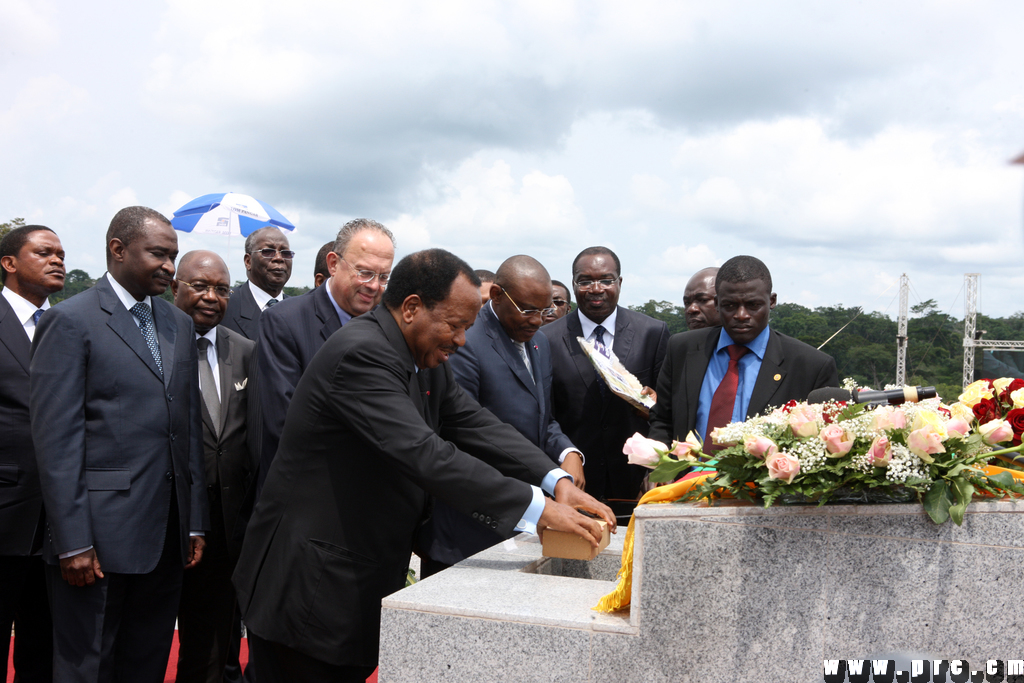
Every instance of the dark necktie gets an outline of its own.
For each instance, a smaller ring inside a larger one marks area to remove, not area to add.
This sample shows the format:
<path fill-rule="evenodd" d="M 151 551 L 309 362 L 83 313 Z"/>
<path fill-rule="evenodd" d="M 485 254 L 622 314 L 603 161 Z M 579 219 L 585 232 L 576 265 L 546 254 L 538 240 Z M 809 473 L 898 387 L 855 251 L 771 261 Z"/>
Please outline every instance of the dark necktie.
<path fill-rule="evenodd" d="M 525 344 L 524 342 L 514 342 L 524 363 L 531 380 L 535 381 L 532 374 L 532 367 Z"/>
<path fill-rule="evenodd" d="M 43 309 L 37 309 L 33 314 L 33 321 L 35 325 L 38 325 L 40 319 L 43 313 Z"/>
<path fill-rule="evenodd" d="M 746 347 L 734 344 L 725 348 L 730 356 L 728 368 L 726 373 L 714 394 L 709 412 L 704 452 L 709 453 L 718 450 L 722 447 L 712 443 L 711 436 L 714 429 L 725 426 L 731 422 L 734 409 L 738 385 L 739 375 L 738 363 L 740 358 L 750 350 Z"/>
<path fill-rule="evenodd" d="M 269 308 L 279 303 L 279 300 L 275 298 L 271 298 L 266 304 L 266 308 Z"/>
<path fill-rule="evenodd" d="M 133 305 L 130 311 L 139 321 L 140 330 L 154 358 L 156 364 L 162 376 L 162 363 L 159 346 L 156 335 L 154 323 L 150 307 L 144 303 L 140 302 Z"/>
<path fill-rule="evenodd" d="M 596 326 L 594 331 L 595 337 L 595 347 L 598 352 L 605 356 L 611 358 L 605 343 L 604 334 L 606 330 L 602 325 Z M 604 398 L 607 394 L 607 388 L 603 379 L 599 375 L 598 380 L 598 384 L 601 395 Z"/>
<path fill-rule="evenodd" d="M 209 412 L 214 426 L 214 433 L 219 437 L 220 409 L 220 401 L 217 391 L 216 381 L 209 361 L 208 352 L 212 342 L 206 337 L 198 337 L 197 342 L 199 357 L 198 361 L 202 396 Z"/>

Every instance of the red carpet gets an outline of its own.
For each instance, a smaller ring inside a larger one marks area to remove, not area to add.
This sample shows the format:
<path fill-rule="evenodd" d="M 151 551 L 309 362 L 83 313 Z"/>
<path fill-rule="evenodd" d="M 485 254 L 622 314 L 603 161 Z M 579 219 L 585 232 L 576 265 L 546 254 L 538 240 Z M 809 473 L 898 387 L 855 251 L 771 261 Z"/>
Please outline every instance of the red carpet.
<path fill-rule="evenodd" d="M 169 662 L 165 679 L 165 683 L 173 683 L 176 675 L 176 666 L 178 650 L 178 643 L 177 632 L 176 632 L 173 640 Z M 14 681 L 13 655 L 13 639 L 12 637 L 7 664 L 7 681 Z M 248 662 L 248 648 L 247 639 L 243 639 L 240 650 L 240 659 L 243 664 Z M 367 683 L 377 683 L 377 672 L 375 671 L 367 681 Z"/>

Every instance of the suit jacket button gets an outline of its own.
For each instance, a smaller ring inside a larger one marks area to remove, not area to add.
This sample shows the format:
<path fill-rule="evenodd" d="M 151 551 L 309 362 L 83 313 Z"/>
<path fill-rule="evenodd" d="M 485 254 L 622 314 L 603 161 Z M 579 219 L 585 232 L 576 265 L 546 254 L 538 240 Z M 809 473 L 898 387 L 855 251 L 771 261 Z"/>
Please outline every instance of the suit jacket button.
<path fill-rule="evenodd" d="M 489 516 L 484 519 L 485 524 L 489 524 L 491 523 L 491 519 Z"/>
<path fill-rule="evenodd" d="M 170 401 L 168 402 L 173 401 L 173 396 L 169 394 L 167 394 L 167 400 Z"/>
<path fill-rule="evenodd" d="M 170 438 L 173 442 L 177 436 L 173 433 L 170 434 Z"/>
<path fill-rule="evenodd" d="M 492 521 L 491 524 L 491 528 L 496 530 L 497 524 L 498 526 L 497 521 Z"/>
<path fill-rule="evenodd" d="M 478 512 L 473 512 L 472 515 L 473 519 L 478 519 L 480 515 L 479 514 Z"/>
<path fill-rule="evenodd" d="M 169 481 L 173 480 L 174 476 L 172 472 L 168 471 L 165 475 L 165 478 Z"/>

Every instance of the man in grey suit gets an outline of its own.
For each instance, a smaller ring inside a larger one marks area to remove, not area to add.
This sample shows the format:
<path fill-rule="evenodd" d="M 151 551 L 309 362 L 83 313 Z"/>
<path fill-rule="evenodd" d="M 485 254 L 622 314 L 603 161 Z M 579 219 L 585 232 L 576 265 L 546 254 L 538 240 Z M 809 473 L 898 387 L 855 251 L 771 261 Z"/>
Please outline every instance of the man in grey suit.
<path fill-rule="evenodd" d="M 173 635 L 184 565 L 194 566 L 201 558 L 204 541 L 200 534 L 208 530 L 196 344 L 192 319 L 159 297 L 172 281 L 178 248 L 176 234 L 167 219 L 152 209 L 131 206 L 118 212 L 110 223 L 106 243 L 108 273 L 90 289 L 53 307 L 41 318 L 33 343 L 30 377 L 30 413 L 48 529 L 44 549 L 54 621 L 54 677 L 60 681 L 128 680 L 162 682 Z"/>
<path fill-rule="evenodd" d="M 42 313 L 49 308 L 48 295 L 63 289 L 65 276 L 64 251 L 57 235 L 44 225 L 29 225 L 15 228 L 0 241 L 0 281 L 4 285 L 0 303 L 0 435 L 0 539 L 0 625 L 3 629 L 1 652 L 5 663 L 8 656 L 12 621 L 16 631 L 13 662 L 17 680 L 27 683 L 52 680 L 52 626 L 45 582 L 45 567 L 40 554 L 44 523 L 42 499 L 29 419 L 29 375 L 31 342 Z M 6 682 L 8 673 L 4 667 L 0 680 Z"/>
<path fill-rule="evenodd" d="M 577 310 L 546 326 L 543 333 L 551 340 L 553 375 L 553 414 L 565 433 L 587 456 L 585 467 L 587 491 L 599 499 L 637 499 L 645 472 L 644 468 L 628 464 L 621 447 L 636 431 L 646 435 L 648 427 L 646 418 L 624 400 L 613 394 L 599 377 L 576 339 L 581 337 L 612 350 L 628 371 L 635 375 L 648 395 L 652 393 L 667 348 L 668 332 L 666 323 L 617 305 L 622 281 L 620 259 L 609 249 L 600 246 L 584 249 L 572 263 L 573 285 L 578 305 Z"/>
<path fill-rule="evenodd" d="M 519 255 L 507 259 L 499 268 L 489 290 L 489 301 L 482 307 L 475 324 L 466 334 L 466 345 L 449 362 L 456 380 L 466 393 L 545 452 L 552 461 L 573 476 L 576 485 L 582 489 L 584 485 L 583 457 L 551 416 L 551 364 L 550 345 L 544 334 L 537 334 L 545 318 L 552 310 L 552 285 L 547 270 L 530 256 Z M 443 502 L 436 501 L 430 523 L 427 556 L 422 563 L 423 577 L 429 576 L 499 542 L 505 538 Z"/>
<path fill-rule="evenodd" d="M 202 395 L 203 436 L 207 490 L 210 513 L 210 527 L 203 562 L 185 573 L 178 615 L 179 650 L 176 682 L 220 683 L 229 653 L 229 644 L 238 623 L 235 617 L 235 596 L 231 581 L 251 503 L 246 496 L 249 487 L 254 484 L 255 468 L 246 445 L 246 427 L 249 365 L 255 343 L 220 325 L 231 292 L 229 271 L 223 260 L 213 251 L 192 251 L 181 257 L 176 279 L 172 284 L 175 305 L 191 317 L 194 323 L 199 354 L 199 378 Z"/>
<path fill-rule="evenodd" d="M 283 289 L 291 275 L 295 251 L 290 250 L 288 239 L 281 230 L 275 227 L 266 227 L 255 231 L 246 238 L 244 260 L 248 278 L 246 282 L 235 288 L 227 307 L 222 325 L 253 341 L 257 338 L 260 317 L 264 311 L 280 302 L 284 298 Z"/>
<path fill-rule="evenodd" d="M 791 400 L 804 400 L 813 389 L 839 385 L 836 364 L 832 357 L 804 343 L 771 330 L 769 324 L 770 312 L 777 304 L 770 273 L 764 263 L 752 256 L 736 256 L 719 268 L 715 282 L 716 302 L 722 325 L 673 335 L 657 385 L 659 400 L 651 412 L 649 437 L 668 444 L 674 439 L 681 440 L 692 430 L 706 442 L 714 428 L 763 413 L 769 406 L 780 406 Z M 705 442 L 705 453 L 712 449 L 712 444 Z M 729 389 L 720 395 L 723 386 Z"/>

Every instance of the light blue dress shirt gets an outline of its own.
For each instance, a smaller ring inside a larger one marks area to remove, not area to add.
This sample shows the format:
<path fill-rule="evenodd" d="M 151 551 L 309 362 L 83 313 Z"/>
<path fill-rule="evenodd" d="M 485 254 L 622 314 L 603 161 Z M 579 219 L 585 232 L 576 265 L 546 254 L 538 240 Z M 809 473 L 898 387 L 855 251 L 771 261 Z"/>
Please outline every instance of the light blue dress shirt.
<path fill-rule="evenodd" d="M 745 345 L 750 351 L 739 359 L 739 374 L 736 397 L 731 419 L 732 423 L 745 420 L 754 386 L 760 370 L 770 333 L 770 326 L 766 327 L 754 340 Z M 696 418 L 696 425 L 700 437 L 706 441 L 709 412 L 715 392 L 728 371 L 729 359 L 727 347 L 735 343 L 723 327 L 720 334 L 718 344 L 710 359 L 701 387 Z"/>

